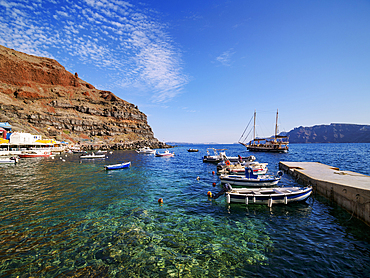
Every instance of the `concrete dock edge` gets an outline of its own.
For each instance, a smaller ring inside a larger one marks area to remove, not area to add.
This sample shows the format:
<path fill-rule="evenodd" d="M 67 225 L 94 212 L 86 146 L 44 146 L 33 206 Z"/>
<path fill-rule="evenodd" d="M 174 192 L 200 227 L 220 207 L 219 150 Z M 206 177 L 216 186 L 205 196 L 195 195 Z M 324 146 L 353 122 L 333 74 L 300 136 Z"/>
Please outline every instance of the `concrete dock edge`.
<path fill-rule="evenodd" d="M 338 168 L 315 162 L 281 162 L 279 164 L 279 168 L 296 179 L 298 183 L 305 185 L 312 185 L 314 193 L 318 193 L 323 196 L 336 203 L 340 206 L 345 209 L 355 217 L 363 221 L 370 226 L 370 176 L 364 175 L 359 173 L 348 171 L 342 171 Z"/>

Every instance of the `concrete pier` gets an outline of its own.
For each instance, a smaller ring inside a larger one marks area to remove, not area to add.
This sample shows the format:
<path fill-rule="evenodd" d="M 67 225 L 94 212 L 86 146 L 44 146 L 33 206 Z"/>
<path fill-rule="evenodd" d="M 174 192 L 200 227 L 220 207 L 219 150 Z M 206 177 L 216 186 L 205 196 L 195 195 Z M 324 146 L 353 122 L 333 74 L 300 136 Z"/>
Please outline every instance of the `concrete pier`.
<path fill-rule="evenodd" d="M 338 168 L 315 162 L 279 162 L 279 168 L 296 178 L 298 182 L 305 185 L 309 184 L 313 186 L 313 190 L 333 201 L 348 211 L 354 216 L 360 219 L 370 226 L 370 176 L 364 175 L 359 173 L 348 171 L 342 171 Z"/>

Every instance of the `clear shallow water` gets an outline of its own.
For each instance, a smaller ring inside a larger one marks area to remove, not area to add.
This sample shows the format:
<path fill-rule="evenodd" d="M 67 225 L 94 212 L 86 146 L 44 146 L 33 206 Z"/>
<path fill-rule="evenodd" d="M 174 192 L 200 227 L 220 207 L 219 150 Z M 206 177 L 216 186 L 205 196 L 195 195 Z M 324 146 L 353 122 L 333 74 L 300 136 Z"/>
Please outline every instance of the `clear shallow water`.
<path fill-rule="evenodd" d="M 227 205 L 223 197 L 216 200 L 209 200 L 206 195 L 208 189 L 216 193 L 220 188 L 219 178 L 211 173 L 217 166 L 201 162 L 208 145 L 198 145 L 199 153 L 187 153 L 188 146 L 174 148 L 175 157 L 167 158 L 138 154 L 132 151 L 116 151 L 105 160 L 79 161 L 78 155 L 63 156 L 65 163 L 58 156 L 53 159 L 24 159 L 17 165 L 0 165 L 3 175 L 0 190 L 0 277 L 205 277 L 357 277 L 366 277 L 370 271 L 370 238 L 369 227 L 324 198 L 317 195 L 311 197 L 304 203 L 269 208 L 264 206 Z M 215 145 L 216 148 L 227 148 L 227 155 L 255 155 L 260 162 L 268 162 L 271 174 L 278 172 L 278 161 L 318 161 L 329 165 L 370 175 L 370 144 L 292 144 L 288 154 L 249 153 L 242 145 Z M 132 168 L 106 172 L 102 166 L 131 160 Z M 282 181 L 283 185 L 297 185 L 290 176 L 284 175 Z M 158 204 L 159 197 L 164 199 L 163 206 Z"/>

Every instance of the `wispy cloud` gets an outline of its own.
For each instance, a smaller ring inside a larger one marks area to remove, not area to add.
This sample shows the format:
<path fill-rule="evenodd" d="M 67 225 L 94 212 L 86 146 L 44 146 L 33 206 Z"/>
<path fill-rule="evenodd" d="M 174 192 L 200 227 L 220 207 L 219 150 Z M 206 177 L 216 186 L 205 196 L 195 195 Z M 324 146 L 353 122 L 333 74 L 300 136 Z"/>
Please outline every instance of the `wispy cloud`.
<path fill-rule="evenodd" d="M 232 62 L 231 59 L 232 57 L 235 53 L 233 49 L 232 48 L 224 52 L 215 59 L 223 65 L 226 66 L 230 66 Z"/>
<path fill-rule="evenodd" d="M 164 102 L 168 101 L 180 93 L 188 81 L 187 76 L 183 73 L 181 55 L 168 33 L 166 24 L 158 20 L 158 14 L 152 15 L 151 11 L 128 1 L 114 0 L 85 0 L 75 4 L 68 1 L 33 1 L 29 0 L 17 1 L 0 0 L 0 44 L 30 54 L 54 58 L 69 68 L 73 65 L 67 63 L 79 63 L 90 64 L 94 67 L 115 72 L 113 83 L 122 87 L 135 87 L 152 92 L 152 102 Z"/>

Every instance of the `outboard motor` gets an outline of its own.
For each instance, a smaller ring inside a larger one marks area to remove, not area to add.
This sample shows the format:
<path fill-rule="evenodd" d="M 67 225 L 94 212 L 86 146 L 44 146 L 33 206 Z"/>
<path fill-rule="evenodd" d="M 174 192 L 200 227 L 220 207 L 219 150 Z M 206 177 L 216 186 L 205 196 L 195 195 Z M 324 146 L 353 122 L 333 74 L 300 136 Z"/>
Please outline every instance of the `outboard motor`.
<path fill-rule="evenodd" d="M 246 161 L 251 162 L 256 160 L 256 157 L 252 155 L 248 157 L 247 157 Z"/>
<path fill-rule="evenodd" d="M 227 192 L 233 191 L 232 190 L 232 188 L 230 184 L 228 183 L 226 184 L 224 184 L 222 189 L 221 191 L 214 195 L 213 196 L 213 197 L 211 198 L 216 199 L 220 196 Z"/>

